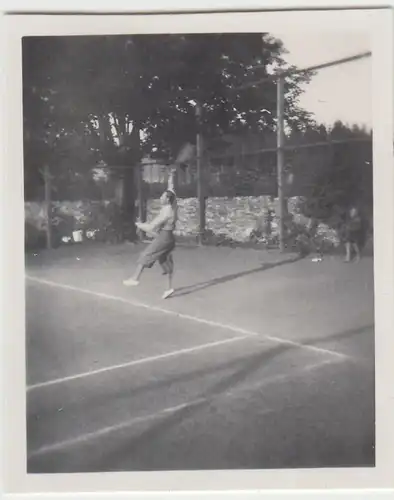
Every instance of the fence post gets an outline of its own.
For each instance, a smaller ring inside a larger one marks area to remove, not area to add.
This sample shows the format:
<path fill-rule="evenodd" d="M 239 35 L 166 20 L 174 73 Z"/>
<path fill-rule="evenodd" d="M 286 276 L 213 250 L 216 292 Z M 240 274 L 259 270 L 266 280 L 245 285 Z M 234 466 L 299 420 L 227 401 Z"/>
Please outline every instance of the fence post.
<path fill-rule="evenodd" d="M 44 175 L 45 197 L 45 211 L 47 223 L 46 228 L 46 243 L 47 249 L 52 249 L 52 204 L 51 193 L 52 189 L 51 182 L 51 177 L 49 165 L 46 164 L 44 167 Z"/>
<path fill-rule="evenodd" d="M 136 184 L 137 190 L 138 210 L 137 217 L 140 222 L 145 222 L 145 207 L 144 202 L 145 204 L 143 189 L 143 170 L 144 166 L 139 163 L 136 166 Z M 144 233 L 137 229 L 137 235 L 140 240 L 144 240 Z"/>
<path fill-rule="evenodd" d="M 144 166 L 138 163 L 137 168 L 137 188 L 138 210 L 138 217 L 140 221 L 144 221 L 144 203 L 143 182 L 143 170 Z"/>
<path fill-rule="evenodd" d="M 204 183 L 203 166 L 202 160 L 203 150 L 203 140 L 201 132 L 202 116 L 202 108 L 199 102 L 197 102 L 195 110 L 196 110 L 197 131 L 196 144 L 197 168 L 197 193 L 199 208 L 199 230 L 198 241 L 201 246 L 204 240 L 205 232 L 206 219 L 205 217 L 206 213 L 205 202 Z"/>
<path fill-rule="evenodd" d="M 285 252 L 285 218 L 287 210 L 286 209 L 285 186 L 285 159 L 284 148 L 285 138 L 284 101 L 284 75 L 278 75 L 277 80 L 277 173 L 278 195 L 278 205 L 279 247 L 281 252 Z"/>

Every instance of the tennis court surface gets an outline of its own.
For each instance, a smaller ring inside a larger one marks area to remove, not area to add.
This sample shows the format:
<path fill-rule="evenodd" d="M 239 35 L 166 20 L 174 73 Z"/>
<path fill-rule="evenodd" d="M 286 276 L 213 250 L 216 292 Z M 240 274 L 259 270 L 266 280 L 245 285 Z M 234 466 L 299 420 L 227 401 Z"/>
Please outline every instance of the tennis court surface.
<path fill-rule="evenodd" d="M 328 257 L 319 263 L 273 252 L 223 248 L 178 248 L 175 254 L 177 291 L 170 300 L 160 299 L 166 283 L 158 267 L 146 272 L 139 288 L 125 288 L 121 281 L 132 273 L 141 246 L 120 245 L 65 248 L 26 257 L 27 429 L 28 473 L 169 470 L 374 466 L 374 341 L 373 260 L 367 257 L 357 264 L 344 264 L 339 257 Z"/>

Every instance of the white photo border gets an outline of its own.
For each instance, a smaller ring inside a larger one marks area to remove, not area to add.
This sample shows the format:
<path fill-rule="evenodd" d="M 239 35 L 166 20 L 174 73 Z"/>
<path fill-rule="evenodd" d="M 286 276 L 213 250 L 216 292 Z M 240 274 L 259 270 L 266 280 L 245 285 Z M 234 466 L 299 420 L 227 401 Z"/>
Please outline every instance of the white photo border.
<path fill-rule="evenodd" d="M 207 14 L 93 16 L 87 15 L 26 16 L 8 16 L 3 25 L 4 44 L 6 60 L 3 124 L 4 153 L 3 232 L 4 293 L 7 301 L 4 309 L 6 324 L 3 334 L 3 352 L 5 405 L 4 412 L 4 439 L 5 491 L 11 493 L 51 493 L 50 498 L 60 493 L 106 492 L 105 498 L 113 498 L 114 494 L 127 491 L 142 492 L 222 491 L 243 492 L 254 490 L 300 490 L 366 488 L 389 488 L 393 486 L 394 416 L 393 382 L 394 318 L 392 307 L 394 303 L 393 283 L 394 273 L 394 235 L 393 112 L 393 48 L 391 11 L 386 10 L 321 11 L 213 13 Z M 161 33 L 247 32 L 315 30 L 320 24 L 323 31 L 350 30 L 368 30 L 372 37 L 373 95 L 375 279 L 376 393 L 376 468 L 251 471 L 218 471 L 79 474 L 26 475 L 25 372 L 24 239 L 23 233 L 24 221 L 23 190 L 21 37 L 35 35 L 78 35 L 141 33 Z"/>

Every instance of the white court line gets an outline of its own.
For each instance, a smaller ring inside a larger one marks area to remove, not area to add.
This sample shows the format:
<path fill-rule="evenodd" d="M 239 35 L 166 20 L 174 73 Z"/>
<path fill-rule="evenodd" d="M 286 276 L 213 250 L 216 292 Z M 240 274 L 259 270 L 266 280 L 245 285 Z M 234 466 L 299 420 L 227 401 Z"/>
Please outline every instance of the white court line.
<path fill-rule="evenodd" d="M 26 275 L 26 279 L 43 285 L 80 293 L 107 300 L 115 301 L 141 308 L 161 313 L 179 318 L 222 329 L 242 335 L 243 336 L 235 339 L 227 339 L 219 342 L 224 343 L 244 339 L 248 337 L 258 337 L 278 344 L 282 344 L 306 350 L 320 353 L 345 359 L 350 359 L 347 355 L 339 352 L 293 341 L 279 337 L 267 335 L 239 327 L 201 318 L 196 316 L 185 314 L 121 297 L 93 291 L 70 285 L 50 281 Z M 133 366 L 129 364 L 134 362 L 116 365 L 65 377 L 32 385 L 27 388 L 29 390 L 70 381 L 93 375 L 126 367 Z M 176 352 L 149 358 L 137 360 L 140 363 L 147 362 L 151 362 L 168 357 L 184 354 L 186 350 L 174 351 Z M 219 345 L 218 342 L 214 342 L 210 345 Z M 211 347 L 208 343 L 204 348 Z M 198 349 L 198 345 L 193 351 Z"/>
<path fill-rule="evenodd" d="M 100 374 L 112 371 L 131 367 L 147 363 L 191 353 L 243 340 L 250 337 L 250 335 L 245 335 L 199 345 L 153 356 L 134 360 L 120 364 L 110 366 L 101 368 L 78 374 L 68 376 L 30 385 L 26 388 L 29 391 L 62 383 L 69 382 L 83 378 Z"/>
<path fill-rule="evenodd" d="M 286 382 L 289 379 L 293 379 L 297 377 L 301 377 L 307 373 L 333 363 L 343 361 L 339 359 L 336 360 L 332 359 L 309 365 L 301 369 L 288 374 L 277 375 L 257 383 L 235 389 L 216 396 L 201 397 L 189 402 L 171 407 L 143 416 L 138 417 L 88 433 L 72 438 L 60 441 L 49 445 L 45 445 L 29 453 L 28 459 L 39 456 L 52 452 L 60 451 L 66 448 L 85 443 L 110 434 L 114 432 L 130 428 L 136 424 L 158 419 L 158 418 L 197 406 L 203 403 L 211 403 L 219 401 L 223 399 L 234 397 L 243 392 L 254 391 L 263 387 L 276 383 Z M 259 414 L 262 415 L 274 412 L 274 409 L 268 409 Z"/>

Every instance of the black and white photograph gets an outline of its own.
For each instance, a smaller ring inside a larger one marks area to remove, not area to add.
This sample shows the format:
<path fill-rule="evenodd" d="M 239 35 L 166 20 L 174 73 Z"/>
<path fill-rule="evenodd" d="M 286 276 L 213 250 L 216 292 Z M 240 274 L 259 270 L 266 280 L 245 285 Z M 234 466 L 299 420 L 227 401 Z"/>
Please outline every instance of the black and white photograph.
<path fill-rule="evenodd" d="M 27 475 L 167 471 L 253 471 L 376 468 L 376 449 L 375 220 L 376 207 L 373 78 L 374 53 L 371 33 L 364 25 L 303 27 L 289 22 L 258 31 L 239 24 L 237 29 L 211 25 L 209 32 L 185 29 L 139 32 L 135 27 L 121 32 L 29 34 L 20 38 L 23 133 L 24 291 L 26 414 L 26 469 Z"/>

